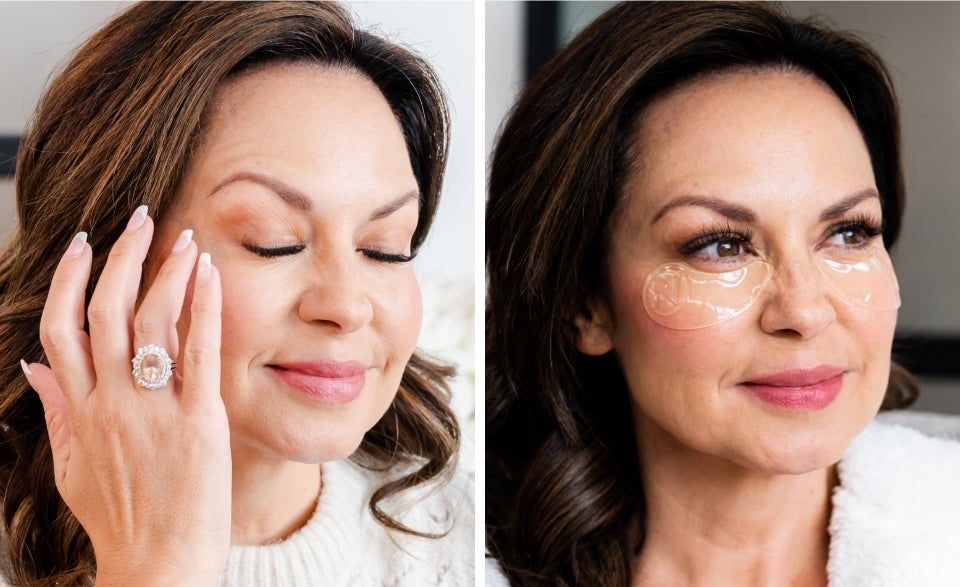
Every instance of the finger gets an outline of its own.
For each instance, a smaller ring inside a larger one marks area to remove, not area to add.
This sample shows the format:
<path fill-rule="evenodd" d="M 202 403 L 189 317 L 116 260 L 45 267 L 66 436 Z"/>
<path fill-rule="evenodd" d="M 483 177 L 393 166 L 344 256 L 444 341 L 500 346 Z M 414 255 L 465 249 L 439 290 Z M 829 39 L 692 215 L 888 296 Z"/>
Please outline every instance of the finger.
<path fill-rule="evenodd" d="M 71 402 L 81 399 L 94 387 L 96 377 L 90 354 L 89 338 L 84 329 L 84 313 L 86 289 L 90 274 L 93 253 L 86 241 L 87 234 L 81 231 L 72 240 L 54 273 L 40 321 L 40 340 L 60 387 Z"/>
<path fill-rule="evenodd" d="M 107 389 L 118 389 L 118 384 L 131 382 L 132 334 L 132 324 L 143 264 L 153 233 L 153 222 L 147 215 L 146 206 L 140 206 L 133 214 L 125 231 L 113 246 L 95 289 L 87 311 L 89 322 L 92 356 L 98 382 L 102 380 L 115 384 L 100 387 Z"/>
<path fill-rule="evenodd" d="M 191 311 L 189 331 L 180 357 L 183 379 L 183 391 L 182 400 L 186 409 L 214 406 L 220 400 L 220 367 L 221 313 L 222 301 L 220 277 L 216 267 L 212 265 L 209 253 L 202 253 L 198 259 Z"/>
<path fill-rule="evenodd" d="M 46 424 L 52 452 L 55 477 L 58 489 L 65 474 L 70 457 L 71 436 L 69 415 L 71 410 L 52 370 L 45 365 L 37 363 L 29 365 L 21 360 L 21 365 L 28 382 L 37 393 L 43 406 Z"/>
<path fill-rule="evenodd" d="M 188 229 L 183 231 L 175 241 L 167 258 L 162 265 L 139 306 L 134 319 L 134 348 L 139 348 L 148 344 L 155 344 L 166 348 L 171 357 L 176 359 L 179 351 L 179 344 L 176 326 L 182 310 L 187 287 L 197 255 L 197 248 L 192 239 L 193 231 Z"/>

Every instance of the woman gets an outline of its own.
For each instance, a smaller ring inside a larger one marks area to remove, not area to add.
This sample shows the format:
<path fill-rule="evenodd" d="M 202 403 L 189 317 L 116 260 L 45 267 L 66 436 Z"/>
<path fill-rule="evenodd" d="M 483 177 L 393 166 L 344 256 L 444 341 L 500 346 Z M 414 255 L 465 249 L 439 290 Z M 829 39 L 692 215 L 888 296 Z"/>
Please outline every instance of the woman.
<path fill-rule="evenodd" d="M 334 3 L 290 3 L 148 3 L 132 6 L 94 35 L 51 83 L 21 144 L 17 172 L 19 227 L 0 256 L 0 352 L 11 364 L 22 356 L 23 374 L 3 371 L 1 389 L 3 504 L 6 580 L 16 584 L 315 585 L 468 585 L 473 577 L 469 480 L 455 471 L 459 429 L 447 402 L 446 369 L 414 352 L 421 316 L 419 290 L 410 262 L 425 238 L 436 210 L 447 151 L 447 109 L 430 66 L 405 50 L 355 28 L 346 12 Z"/>
<path fill-rule="evenodd" d="M 854 37 L 789 19 L 773 4 L 627 3 L 608 11 L 561 51 L 526 88 L 503 128 L 492 159 L 487 214 L 487 548 L 499 562 L 488 569 L 513 585 L 948 585 L 960 580 L 957 495 L 960 490 L 960 445 L 871 421 L 879 409 L 907 405 L 916 394 L 916 383 L 889 359 L 900 295 L 887 252 L 898 236 L 904 202 L 896 101 L 888 74 L 876 53 Z"/>

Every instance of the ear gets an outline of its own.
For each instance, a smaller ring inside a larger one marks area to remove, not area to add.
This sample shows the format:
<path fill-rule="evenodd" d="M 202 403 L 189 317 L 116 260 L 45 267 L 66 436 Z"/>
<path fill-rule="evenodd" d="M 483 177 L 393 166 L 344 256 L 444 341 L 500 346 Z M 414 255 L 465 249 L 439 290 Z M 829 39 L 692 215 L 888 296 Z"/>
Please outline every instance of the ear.
<path fill-rule="evenodd" d="M 583 305 L 581 312 L 574 319 L 577 330 L 576 346 L 579 351 L 587 355 L 598 356 L 606 353 L 613 349 L 613 325 L 610 311 L 607 304 L 595 297 L 591 297 Z"/>

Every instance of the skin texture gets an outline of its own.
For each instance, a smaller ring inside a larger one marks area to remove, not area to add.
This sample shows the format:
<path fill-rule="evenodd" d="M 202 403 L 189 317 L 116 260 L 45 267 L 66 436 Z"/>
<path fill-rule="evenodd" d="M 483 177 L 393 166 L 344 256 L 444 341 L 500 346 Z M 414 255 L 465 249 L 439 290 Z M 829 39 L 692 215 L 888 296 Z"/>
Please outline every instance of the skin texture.
<path fill-rule="evenodd" d="M 692 82 L 653 102 L 637 122 L 633 167 L 610 239 L 607 303 L 598 298 L 590 304 L 590 315 L 578 319 L 580 351 L 595 355 L 613 350 L 623 367 L 631 393 L 648 508 L 648 535 L 636 571 L 637 584 L 825 585 L 830 489 L 837 482 L 834 467 L 850 442 L 876 414 L 886 388 L 896 311 L 869 310 L 842 300 L 823 281 L 812 262 L 817 252 L 874 239 L 858 228 L 838 228 L 838 223 L 863 217 L 876 224 L 882 219 L 869 156 L 852 116 L 824 84 L 799 72 L 765 70 L 758 72 L 727 72 Z M 761 256 L 772 261 L 777 277 L 754 306 L 736 318 L 699 330 L 675 330 L 659 325 L 647 315 L 641 299 L 645 275 L 663 262 L 682 259 L 702 271 L 727 270 Z M 756 398 L 743 383 L 791 369 L 809 369 L 825 364 L 843 369 L 841 393 L 826 407 L 815 410 L 788 409 Z M 706 231 L 750 232 L 749 244 L 728 236 L 698 241 L 695 252 L 683 246 Z M 749 210 L 752 219 L 734 218 L 718 209 L 717 202 Z M 851 208 L 836 218 L 821 219 L 822 212 L 846 200 Z M 691 195 L 715 204 L 680 200 Z"/>
<path fill-rule="evenodd" d="M 177 203 L 158 228 L 159 251 L 183 229 L 194 228 L 196 241 L 213 255 L 223 276 L 222 394 L 230 421 L 234 474 L 234 543 L 257 543 L 282 537 L 301 525 L 313 510 L 320 480 L 316 463 L 348 457 L 389 406 L 416 343 L 422 316 L 420 291 L 410 263 L 389 263 L 368 257 L 367 251 L 406 255 L 418 220 L 417 187 L 400 127 L 376 85 L 354 72 L 301 64 L 260 68 L 225 85 L 208 119 L 206 135 L 184 181 Z M 339 403 L 314 399 L 280 381 L 270 365 L 319 359 L 352 360 L 367 364 L 363 393 L 353 402 Z M 299 253 L 265 259 L 249 250 L 244 245 L 266 248 L 306 245 Z M 276 191 L 289 191 L 303 197 L 307 211 L 280 198 Z M 252 174 L 285 187 L 266 185 Z M 189 327 L 186 315 L 180 324 L 181 333 Z M 278 517 L 277 510 L 291 510 Z"/>
<path fill-rule="evenodd" d="M 43 401 L 52 445 L 58 490 L 91 537 L 98 562 L 98 585 L 213 585 L 223 568 L 230 544 L 261 544 L 287 537 L 310 518 L 322 484 L 318 463 L 350 456 L 391 403 L 419 332 L 422 311 L 419 288 L 407 257 L 418 217 L 417 188 L 400 127 L 376 86 L 357 73 L 310 64 L 271 65 L 247 72 L 223 85 L 205 122 L 203 136 L 172 207 L 158 226 L 140 209 L 114 247 L 87 310 L 91 335 L 83 332 L 84 294 L 93 256 L 82 238 L 71 244 L 56 273 L 41 323 L 41 339 L 52 365 L 25 365 L 26 376 Z M 358 396 L 348 402 L 310 396 L 278 378 L 274 365 L 323 360 L 354 361 L 363 373 Z M 168 385 L 152 392 L 136 387 L 130 373 L 130 356 L 148 342 L 166 347 L 178 366 Z M 282 256 L 266 258 L 250 249 L 288 247 Z"/>

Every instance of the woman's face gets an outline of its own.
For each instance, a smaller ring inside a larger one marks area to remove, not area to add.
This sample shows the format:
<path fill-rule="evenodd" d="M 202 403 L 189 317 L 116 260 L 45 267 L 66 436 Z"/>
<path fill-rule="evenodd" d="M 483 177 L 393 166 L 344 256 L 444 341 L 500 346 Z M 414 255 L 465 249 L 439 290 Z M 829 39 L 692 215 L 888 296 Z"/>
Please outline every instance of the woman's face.
<path fill-rule="evenodd" d="M 205 123 L 203 141 L 193 158 L 174 205 L 160 223 L 154 251 L 167 251 L 181 230 L 192 227 L 200 250 L 209 252 L 222 277 L 222 392 L 235 445 L 285 460 L 320 462 L 349 456 L 390 405 L 417 340 L 422 314 L 420 291 L 408 258 L 419 212 L 418 189 L 399 124 L 376 86 L 358 73 L 311 64 L 284 64 L 257 69 L 227 83 L 220 91 Z M 188 327 L 188 316 L 178 324 L 182 339 Z"/>
<path fill-rule="evenodd" d="M 838 462 L 850 441 L 877 412 L 887 384 L 896 308 L 876 309 L 850 302 L 842 287 L 834 289 L 817 260 L 868 245 L 888 261 L 877 234 L 882 218 L 869 155 L 854 120 L 834 94 L 820 82 L 797 72 L 767 71 L 722 74 L 692 82 L 653 102 L 636 124 L 635 160 L 610 237 L 607 302 L 592 301 L 590 317 L 580 319 L 579 349 L 589 355 L 615 351 L 630 387 L 639 442 L 667 442 L 677 448 L 718 457 L 749 469 L 775 473 L 801 473 Z M 642 294 L 650 271 L 672 261 L 707 274 L 741 267 L 765 259 L 772 275 L 745 312 L 713 324 L 683 329 L 663 325 L 645 307 Z"/>

